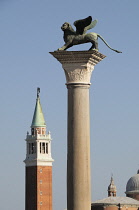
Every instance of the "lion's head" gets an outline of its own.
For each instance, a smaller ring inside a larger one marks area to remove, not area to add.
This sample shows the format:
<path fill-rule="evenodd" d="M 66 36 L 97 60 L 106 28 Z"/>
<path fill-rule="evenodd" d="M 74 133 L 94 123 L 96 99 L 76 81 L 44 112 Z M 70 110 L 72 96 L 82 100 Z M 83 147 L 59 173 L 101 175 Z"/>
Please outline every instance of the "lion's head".
<path fill-rule="evenodd" d="M 65 22 L 61 27 L 62 31 L 64 31 L 71 28 L 71 25 L 67 22 Z"/>

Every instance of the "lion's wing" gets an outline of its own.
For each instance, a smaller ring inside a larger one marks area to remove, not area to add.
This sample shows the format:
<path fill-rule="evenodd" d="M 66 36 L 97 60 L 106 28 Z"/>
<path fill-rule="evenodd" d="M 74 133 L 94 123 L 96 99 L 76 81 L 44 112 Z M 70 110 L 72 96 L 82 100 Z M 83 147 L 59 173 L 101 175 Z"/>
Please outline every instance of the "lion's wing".
<path fill-rule="evenodd" d="M 99 20 L 95 20 L 91 22 L 91 24 L 84 28 L 84 33 L 86 33 L 86 31 L 91 29 L 95 27 L 98 21 Z"/>
<path fill-rule="evenodd" d="M 92 17 L 90 16 L 86 17 L 88 18 L 78 20 L 74 22 L 74 26 L 76 27 L 76 33 L 82 35 L 84 32 L 85 28 L 88 28 L 91 24 L 92 23 L 95 21 L 92 22 Z"/>

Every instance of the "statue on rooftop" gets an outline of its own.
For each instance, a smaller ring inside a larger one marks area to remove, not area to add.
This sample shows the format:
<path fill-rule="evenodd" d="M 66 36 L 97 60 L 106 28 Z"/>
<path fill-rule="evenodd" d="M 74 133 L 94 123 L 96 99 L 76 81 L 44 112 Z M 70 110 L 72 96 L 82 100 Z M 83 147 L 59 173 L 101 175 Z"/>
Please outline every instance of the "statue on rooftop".
<path fill-rule="evenodd" d="M 104 40 L 102 36 L 96 33 L 90 32 L 92 33 L 85 33 L 89 30 L 93 28 L 94 28 L 97 23 L 97 20 L 92 21 L 92 17 L 90 16 L 84 19 L 78 20 L 74 22 L 74 26 L 76 27 L 76 31 L 73 29 L 71 25 L 67 22 L 64 23 L 61 28 L 64 33 L 64 37 L 65 44 L 60 48 L 56 51 L 60 51 L 65 50 L 73 46 L 73 45 L 77 45 L 85 43 L 91 42 L 92 44 L 91 48 L 88 50 L 94 50 L 98 51 L 98 38 L 100 38 L 107 46 L 108 47 L 112 50 L 118 53 L 121 53 L 121 51 L 116 50 L 110 47 L 106 41 Z"/>

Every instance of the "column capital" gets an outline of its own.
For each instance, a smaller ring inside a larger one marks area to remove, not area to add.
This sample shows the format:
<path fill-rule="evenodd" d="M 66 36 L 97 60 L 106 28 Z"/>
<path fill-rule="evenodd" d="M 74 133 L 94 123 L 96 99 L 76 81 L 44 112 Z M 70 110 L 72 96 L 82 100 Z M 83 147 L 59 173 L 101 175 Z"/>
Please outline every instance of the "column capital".
<path fill-rule="evenodd" d="M 60 51 L 50 52 L 62 65 L 63 68 L 65 72 L 67 84 L 90 84 L 91 75 L 95 65 L 105 58 L 106 56 L 94 50 L 90 51 Z"/>

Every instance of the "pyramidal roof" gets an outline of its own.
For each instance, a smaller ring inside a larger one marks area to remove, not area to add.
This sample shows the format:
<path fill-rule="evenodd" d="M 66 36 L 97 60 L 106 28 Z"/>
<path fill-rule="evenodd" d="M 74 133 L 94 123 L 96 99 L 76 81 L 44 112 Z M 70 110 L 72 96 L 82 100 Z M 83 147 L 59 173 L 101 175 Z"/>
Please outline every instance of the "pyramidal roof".
<path fill-rule="evenodd" d="M 35 109 L 32 122 L 31 127 L 46 127 L 46 124 L 44 119 L 44 115 L 43 114 L 41 105 L 40 100 L 39 94 L 40 92 L 40 88 L 38 88 L 37 91 L 37 96 Z"/>

